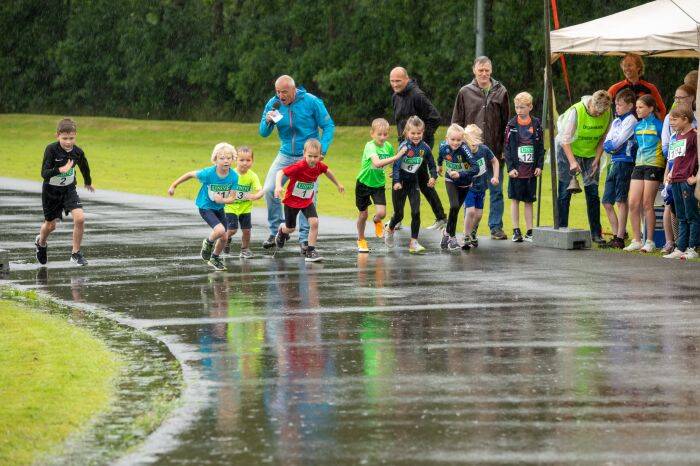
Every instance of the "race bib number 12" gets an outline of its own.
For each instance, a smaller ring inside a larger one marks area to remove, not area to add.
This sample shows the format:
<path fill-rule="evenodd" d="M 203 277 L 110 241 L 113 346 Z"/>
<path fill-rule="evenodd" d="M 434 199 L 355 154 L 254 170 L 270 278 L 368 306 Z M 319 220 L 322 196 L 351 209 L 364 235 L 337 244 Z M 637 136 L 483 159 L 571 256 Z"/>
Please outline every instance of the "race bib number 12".
<path fill-rule="evenodd" d="M 534 157 L 534 147 L 531 145 L 526 145 L 518 147 L 518 158 L 521 163 L 533 163 Z"/>

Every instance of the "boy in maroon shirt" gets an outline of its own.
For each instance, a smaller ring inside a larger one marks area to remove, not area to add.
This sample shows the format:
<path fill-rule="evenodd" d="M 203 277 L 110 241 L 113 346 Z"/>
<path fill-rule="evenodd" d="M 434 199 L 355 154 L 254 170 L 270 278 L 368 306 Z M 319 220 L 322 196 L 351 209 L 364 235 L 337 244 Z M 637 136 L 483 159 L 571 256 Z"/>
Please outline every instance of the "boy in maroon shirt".
<path fill-rule="evenodd" d="M 303 159 L 278 171 L 276 177 L 275 197 L 280 198 L 283 190 L 283 178 L 287 177 L 289 181 L 283 201 L 285 222 L 281 225 L 275 238 L 275 243 L 278 248 L 282 248 L 291 233 L 295 231 L 297 215 L 301 212 L 308 219 L 310 228 L 308 240 L 308 247 L 305 258 L 306 262 L 315 262 L 323 259 L 315 249 L 318 233 L 318 215 L 313 200 L 315 193 L 315 183 L 319 176 L 324 173 L 336 186 L 341 194 L 345 189 L 337 180 L 326 164 L 320 161 L 322 157 L 321 152 L 321 144 L 317 139 L 309 138 L 304 145 Z"/>

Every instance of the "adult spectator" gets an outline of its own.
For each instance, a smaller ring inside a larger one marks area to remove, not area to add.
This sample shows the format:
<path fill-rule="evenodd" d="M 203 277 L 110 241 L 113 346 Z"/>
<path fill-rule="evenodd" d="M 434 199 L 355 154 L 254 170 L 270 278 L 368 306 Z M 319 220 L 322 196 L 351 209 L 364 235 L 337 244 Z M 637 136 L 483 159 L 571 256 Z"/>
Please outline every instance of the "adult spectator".
<path fill-rule="evenodd" d="M 432 150 L 434 143 L 434 134 L 440 123 L 441 119 L 440 114 L 425 94 L 418 86 L 415 80 L 410 78 L 406 69 L 402 67 L 395 67 L 390 73 L 390 84 L 393 91 L 392 104 L 398 135 L 399 142 L 404 139 L 403 133 L 406 122 L 411 116 L 418 116 L 425 124 L 424 140 Z M 427 229 L 443 229 L 446 225 L 446 216 L 440 200 L 435 188 L 428 185 L 429 176 L 426 159 L 424 159 L 417 172 L 419 189 L 428 202 L 437 220 Z"/>
<path fill-rule="evenodd" d="M 659 92 L 655 85 L 641 78 L 644 71 L 644 64 L 642 59 L 639 55 L 633 54 L 626 54 L 619 64 L 625 77 L 625 79 L 613 85 L 608 89 L 608 93 L 613 101 L 620 90 L 628 88 L 632 89 L 637 97 L 644 95 L 649 94 L 654 98 L 658 111 L 656 115 L 658 119 L 663 120 L 666 114 L 666 108 Z"/>
<path fill-rule="evenodd" d="M 582 173 L 587 209 L 587 214 L 593 242 L 603 243 L 600 216 L 599 178 L 600 159 L 603 153 L 603 143 L 611 121 L 611 97 L 605 90 L 598 90 L 591 96 L 584 96 L 581 101 L 573 105 L 559 118 L 556 145 L 558 184 L 558 227 L 568 227 L 569 208 L 572 194 L 568 189 L 572 176 L 578 173 Z"/>
<path fill-rule="evenodd" d="M 266 250 L 274 246 L 274 239 L 280 224 L 284 221 L 280 199 L 274 198 L 275 180 L 277 172 L 283 168 L 297 162 L 301 159 L 305 142 L 309 138 L 321 139 L 321 152 L 324 158 L 333 139 L 335 125 L 322 100 L 307 91 L 302 87 L 297 87 L 293 79 L 287 75 L 282 75 L 275 82 L 275 95 L 265 104 L 259 127 L 259 134 L 263 137 L 268 137 L 276 126 L 281 145 L 277 155 L 269 169 L 263 186 L 268 213 L 269 237 L 262 245 Z M 300 213 L 299 234 L 301 252 L 305 255 L 308 242 L 309 225 L 305 216 Z M 314 202 L 317 202 L 319 184 L 315 183 Z M 323 135 L 319 138 L 319 128 Z M 286 182 L 286 177 L 282 179 Z"/>
<path fill-rule="evenodd" d="M 468 84 L 462 87 L 458 93 L 455 102 L 451 121 L 465 127 L 470 124 L 476 124 L 483 132 L 484 142 L 492 151 L 499 161 L 498 185 L 489 184 L 489 214 L 488 223 L 492 239 L 503 240 L 508 239 L 503 230 L 503 218 L 504 205 L 502 188 L 504 168 L 503 149 L 505 129 L 510 117 L 508 91 L 504 85 L 491 77 L 492 71 L 492 62 L 487 56 L 480 56 L 475 59 L 473 66 L 474 79 Z M 489 163 L 487 166 L 489 179 L 494 178 L 493 169 Z M 475 224 L 474 231 L 479 227 Z"/>

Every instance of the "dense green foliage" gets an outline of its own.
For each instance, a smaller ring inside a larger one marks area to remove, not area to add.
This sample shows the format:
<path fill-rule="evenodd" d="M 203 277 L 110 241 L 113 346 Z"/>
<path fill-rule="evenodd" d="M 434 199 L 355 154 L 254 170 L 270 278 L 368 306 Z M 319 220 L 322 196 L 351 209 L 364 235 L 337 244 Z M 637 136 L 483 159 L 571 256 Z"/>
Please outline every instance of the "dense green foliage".
<path fill-rule="evenodd" d="M 255 121 L 265 100 L 272 95 L 274 78 L 283 73 L 291 74 L 301 85 L 324 98 L 336 122 L 365 124 L 375 116 L 390 116 L 388 73 L 393 66 L 403 64 L 417 79 L 446 119 L 450 117 L 456 91 L 471 79 L 471 64 L 474 54 L 474 2 L 441 0 L 358 0 L 354 1 L 224 0 L 14 0 L 0 4 L 0 23 L 4 31 L 0 56 L 0 111 L 104 115 L 144 118 L 206 120 L 213 119 Z M 494 60 L 494 77 L 504 82 L 512 93 L 528 89 L 539 101 L 542 94 L 543 42 L 542 2 L 529 0 L 487 1 L 486 53 Z M 617 58 L 568 57 L 574 97 L 605 87 L 621 79 Z M 559 0 L 561 26 L 572 25 L 644 3 L 645 0 Z M 695 60 L 647 59 L 646 79 L 656 83 L 668 101 L 687 71 L 697 66 Z M 555 69 L 560 111 L 567 102 L 558 64 Z"/>

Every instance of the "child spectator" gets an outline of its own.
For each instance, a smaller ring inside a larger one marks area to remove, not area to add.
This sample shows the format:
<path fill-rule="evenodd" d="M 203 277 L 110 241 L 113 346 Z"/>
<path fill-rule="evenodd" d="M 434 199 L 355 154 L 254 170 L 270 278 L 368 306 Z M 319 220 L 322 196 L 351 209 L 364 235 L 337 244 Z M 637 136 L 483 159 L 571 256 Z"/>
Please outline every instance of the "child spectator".
<path fill-rule="evenodd" d="M 464 140 L 464 129 L 457 124 L 452 124 L 447 131 L 445 140 L 440 144 L 437 164 L 439 176 L 443 174 L 443 161 L 445 165 L 445 184 L 450 206 L 447 224 L 441 242 L 441 249 L 459 250 L 461 246 L 455 237 L 457 220 L 462 205 L 466 197 L 474 175 L 478 174 L 479 168 Z"/>
<path fill-rule="evenodd" d="M 264 194 L 258 175 L 250 169 L 254 161 L 253 150 L 246 146 L 238 148 L 236 159 L 236 172 L 238 176 L 238 181 L 235 189 L 236 195 L 228 199 L 224 208 L 227 222 L 227 231 L 225 252 L 230 254 L 230 243 L 232 238 L 236 233 L 240 225 L 242 232 L 240 258 L 253 258 L 253 253 L 249 248 L 252 224 L 251 214 L 252 210 L 252 201 L 262 198 Z"/>
<path fill-rule="evenodd" d="M 409 244 L 409 253 L 421 253 L 426 249 L 417 242 L 420 226 L 420 193 L 418 183 L 417 171 L 425 159 L 427 164 L 430 177 L 426 186 L 433 188 L 437 177 L 436 168 L 431 149 L 423 139 L 425 128 L 424 122 L 418 116 L 412 116 L 407 121 L 404 127 L 404 134 L 405 140 L 399 145 L 399 152 L 403 151 L 403 155 L 393 163 L 392 177 L 393 183 L 392 201 L 394 212 L 389 224 L 385 227 L 384 234 L 385 244 L 390 248 L 394 246 L 394 233 L 396 225 L 403 219 L 405 202 L 409 200 L 411 212 L 411 238 Z"/>
<path fill-rule="evenodd" d="M 42 166 L 41 175 L 43 179 L 42 192 L 42 206 L 44 214 L 44 221 L 35 240 L 36 258 L 41 265 L 45 265 L 48 259 L 47 252 L 47 241 L 50 234 L 55 230 L 57 220 L 62 220 L 62 215 L 70 213 L 73 218 L 72 250 L 69 261 L 80 266 L 88 265 L 81 251 L 81 246 L 84 230 L 84 211 L 76 189 L 75 165 L 79 166 L 87 191 L 94 192 L 88 162 L 82 149 L 75 145 L 77 130 L 77 125 L 72 119 L 66 118 L 58 122 L 56 135 L 57 141 L 48 145 L 45 150 Z"/>
<path fill-rule="evenodd" d="M 626 229 L 628 210 L 627 200 L 636 152 L 636 141 L 634 137 L 634 133 L 637 120 L 634 110 L 636 97 L 633 91 L 628 88 L 619 92 L 615 98 L 615 114 L 618 115 L 613 121 L 603 144 L 603 150 L 611 155 L 611 163 L 608 167 L 602 202 L 610 223 L 613 237 L 605 246 L 620 249 L 625 248 L 624 240 Z M 618 208 L 616 213 L 614 205 Z"/>
<path fill-rule="evenodd" d="M 316 139 L 310 138 L 304 143 L 303 159 L 278 171 L 275 180 L 275 198 L 281 198 L 284 183 L 282 178 L 287 177 L 289 181 L 284 199 L 283 198 L 285 223 L 280 226 L 274 242 L 278 248 L 282 248 L 291 233 L 295 231 L 297 218 L 300 212 L 308 219 L 310 227 L 308 241 L 308 245 L 305 255 L 305 262 L 317 262 L 323 259 L 316 249 L 319 222 L 316 207 L 313 202 L 315 182 L 321 174 L 325 174 L 336 186 L 341 194 L 345 189 L 337 180 L 326 164 L 321 161 L 321 143 Z"/>
<path fill-rule="evenodd" d="M 516 116 L 510 120 L 506 127 L 506 143 L 505 155 L 509 178 L 508 195 L 511 200 L 511 216 L 513 224 L 513 242 L 532 241 L 533 213 L 533 204 L 536 200 L 537 179 L 541 174 L 544 161 L 544 147 L 542 126 L 539 119 L 531 116 L 533 98 L 528 92 L 522 92 L 515 96 L 514 101 Z M 519 202 L 524 202 L 524 208 L 526 231 L 524 238 L 519 227 Z"/>
<path fill-rule="evenodd" d="M 474 177 L 464 202 L 465 209 L 464 224 L 464 233 L 465 235 L 463 249 L 467 250 L 478 247 L 477 228 L 482 216 L 485 196 L 485 192 L 487 187 L 487 176 L 486 162 L 491 163 L 493 176 L 490 181 L 494 186 L 498 184 L 499 163 L 489 147 L 483 144 L 483 132 L 476 124 L 470 124 L 465 128 L 464 139 L 479 169 L 477 173 Z"/>
<path fill-rule="evenodd" d="M 385 191 L 386 179 L 384 167 L 393 163 L 401 157 L 405 151 L 394 155 L 394 147 L 387 141 L 390 126 L 387 120 L 383 118 L 378 118 L 372 121 L 370 134 L 372 138 L 365 146 L 361 161 L 361 169 L 356 178 L 355 202 L 359 213 L 357 224 L 358 237 L 357 242 L 358 252 L 367 253 L 369 249 L 365 235 L 365 228 L 368 215 L 368 208 L 373 202 L 376 210 L 373 219 L 376 237 L 383 237 L 383 228 L 382 221 L 386 215 L 386 200 Z"/>
<path fill-rule="evenodd" d="M 227 200 L 233 200 L 236 195 L 234 190 L 238 183 L 238 176 L 235 171 L 230 169 L 232 161 L 236 158 L 235 148 L 230 144 L 223 142 L 214 147 L 211 157 L 212 166 L 196 171 L 187 172 L 173 182 L 168 190 L 169 195 L 173 196 L 178 185 L 192 178 L 197 178 L 201 185 L 195 202 L 203 219 L 212 229 L 208 237 L 203 240 L 200 254 L 203 260 L 217 271 L 227 270 L 220 256 L 226 244 L 227 221 L 223 205 Z"/>
<path fill-rule="evenodd" d="M 700 214 L 698 210 L 698 204 L 694 196 L 695 185 L 697 182 L 698 164 L 697 131 L 692 127 L 693 113 L 689 106 L 679 105 L 672 109 L 670 113 L 671 125 L 676 132 L 674 141 L 669 145 L 668 155 L 669 163 L 673 160 L 673 166 L 665 180 L 671 185 L 676 213 L 679 224 L 679 232 L 677 245 L 673 252 L 664 256 L 665 258 L 694 259 L 699 256 L 695 248 L 700 244 Z"/>

